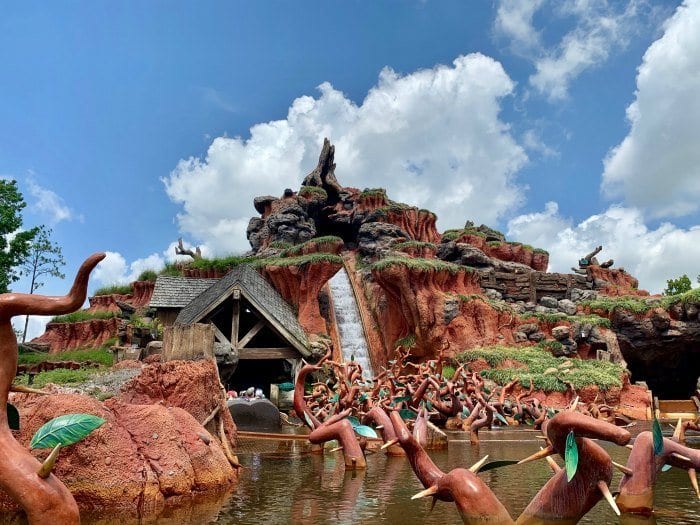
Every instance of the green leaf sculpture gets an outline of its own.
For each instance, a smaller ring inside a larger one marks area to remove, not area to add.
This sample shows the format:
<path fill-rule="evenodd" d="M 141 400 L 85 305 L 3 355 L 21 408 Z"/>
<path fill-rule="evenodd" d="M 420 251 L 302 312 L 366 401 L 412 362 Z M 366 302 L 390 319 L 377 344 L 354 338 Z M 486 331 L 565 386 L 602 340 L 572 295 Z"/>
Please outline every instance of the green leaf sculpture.
<path fill-rule="evenodd" d="M 7 403 L 7 409 L 8 425 L 11 430 L 20 430 L 20 417 L 19 413 L 17 409 L 13 404 Z"/>
<path fill-rule="evenodd" d="M 346 419 L 350 422 L 353 428 L 357 426 L 361 425 L 359 419 L 353 416 L 348 416 Z"/>
<path fill-rule="evenodd" d="M 577 470 L 579 457 L 576 439 L 573 430 L 567 434 L 565 453 L 565 466 L 567 478 L 567 482 L 571 481 L 575 475 Z"/>
<path fill-rule="evenodd" d="M 412 410 L 408 409 L 402 409 L 398 411 L 402 419 L 407 420 L 413 419 L 417 416 L 416 415 Z"/>
<path fill-rule="evenodd" d="M 507 426 L 509 425 L 507 421 L 504 417 L 503 415 L 498 412 L 494 412 L 494 416 L 501 422 L 505 425 Z"/>
<path fill-rule="evenodd" d="M 665 472 L 669 471 L 672 467 L 672 465 L 666 464 L 664 464 L 661 468 L 661 472 Z"/>
<path fill-rule="evenodd" d="M 89 414 L 67 414 L 52 419 L 37 430 L 30 443 L 30 449 L 54 448 L 58 445 L 66 446 L 71 445 L 81 440 L 105 423 L 105 419 Z"/>
<path fill-rule="evenodd" d="M 361 436 L 368 438 L 379 438 L 375 431 L 371 427 L 364 425 L 358 425 L 353 427 L 354 432 Z"/>
<path fill-rule="evenodd" d="M 652 424 L 653 444 L 654 454 L 657 456 L 663 454 L 664 446 L 663 439 L 663 435 L 660 423 L 655 417 Z"/>

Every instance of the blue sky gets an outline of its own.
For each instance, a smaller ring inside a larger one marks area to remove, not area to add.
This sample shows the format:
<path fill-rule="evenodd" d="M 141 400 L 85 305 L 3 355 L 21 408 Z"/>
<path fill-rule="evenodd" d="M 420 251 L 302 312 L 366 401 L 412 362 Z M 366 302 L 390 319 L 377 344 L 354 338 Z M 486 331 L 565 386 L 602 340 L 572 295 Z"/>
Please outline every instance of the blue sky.
<path fill-rule="evenodd" d="M 324 135 L 334 141 L 340 183 L 361 187 L 385 186 L 391 197 L 438 211 L 440 228 L 460 226 L 468 219 L 498 227 L 513 238 L 551 250 L 551 270 L 565 271 L 590 247 L 603 243 L 606 255 L 639 276 L 642 286 L 658 292 L 670 276 L 699 274 L 700 246 L 700 101 L 700 1 L 633 0 L 427 1 L 248 2 L 16 2 L 3 5 L 0 26 L 0 175 L 17 179 L 28 203 L 24 223 L 51 225 L 66 258 L 69 275 L 90 252 L 104 250 L 111 253 L 94 278 L 93 286 L 128 280 L 144 268 L 163 265 L 179 235 L 213 255 L 246 250 L 245 227 L 253 213 L 252 196 L 295 188 L 314 166 Z M 69 283 L 48 281 L 43 291 L 60 294 Z"/>

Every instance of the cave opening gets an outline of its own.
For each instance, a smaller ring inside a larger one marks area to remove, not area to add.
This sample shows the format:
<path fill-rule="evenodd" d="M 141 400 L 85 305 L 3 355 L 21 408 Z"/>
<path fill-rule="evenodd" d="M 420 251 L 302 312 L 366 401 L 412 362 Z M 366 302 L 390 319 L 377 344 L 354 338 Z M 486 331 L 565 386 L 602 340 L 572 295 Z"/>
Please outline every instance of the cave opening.
<path fill-rule="evenodd" d="M 670 349 L 667 345 L 659 349 L 646 348 L 644 352 L 630 352 L 622 348 L 625 359 L 632 374 L 632 381 L 645 381 L 655 397 L 665 400 L 680 399 L 687 399 L 696 394 L 698 379 L 700 375 L 700 353 L 694 351 L 686 345 L 676 345 Z"/>

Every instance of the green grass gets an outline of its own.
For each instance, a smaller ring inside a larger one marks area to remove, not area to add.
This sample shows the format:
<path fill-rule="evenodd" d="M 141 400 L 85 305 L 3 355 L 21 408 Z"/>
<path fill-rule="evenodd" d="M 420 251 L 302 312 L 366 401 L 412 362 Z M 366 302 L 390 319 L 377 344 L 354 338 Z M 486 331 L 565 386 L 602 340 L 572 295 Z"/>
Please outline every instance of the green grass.
<path fill-rule="evenodd" d="M 654 307 L 654 304 L 650 304 L 647 300 L 633 296 L 623 296 L 619 297 L 602 297 L 598 299 L 587 301 L 582 301 L 580 304 L 593 310 L 602 310 L 610 313 L 619 308 L 635 313 L 640 314 L 644 313 Z"/>
<path fill-rule="evenodd" d="M 81 369 L 76 370 L 62 369 L 58 369 L 50 371 L 42 372 L 34 376 L 32 387 L 37 388 L 43 388 L 47 383 L 62 384 L 72 384 L 86 382 L 96 371 L 96 369 Z M 28 375 L 24 374 L 16 378 L 16 383 L 28 385 Z"/>
<path fill-rule="evenodd" d="M 394 348 L 398 348 L 400 346 L 406 348 L 410 348 L 414 346 L 416 342 L 416 338 L 414 334 L 410 334 L 406 336 L 398 339 L 394 343 Z"/>
<path fill-rule="evenodd" d="M 302 186 L 299 192 L 299 196 L 311 196 L 320 197 L 326 200 L 328 196 L 326 191 L 322 188 L 314 186 Z"/>
<path fill-rule="evenodd" d="M 598 327 L 609 328 L 611 327 L 611 323 L 609 319 L 594 314 L 588 315 L 569 315 L 562 313 L 545 313 L 527 312 L 519 315 L 520 319 L 525 320 L 534 318 L 541 322 L 554 323 L 564 321 L 574 323 L 590 324 Z"/>
<path fill-rule="evenodd" d="M 469 272 L 473 271 L 471 268 L 451 263 L 444 262 L 437 259 L 414 258 L 406 257 L 387 257 L 376 262 L 371 265 L 371 271 L 382 271 L 393 266 L 403 266 L 410 269 L 425 272 L 432 272 L 445 271 L 454 274 L 461 272 Z"/>
<path fill-rule="evenodd" d="M 383 188 L 370 188 L 362 191 L 359 195 L 360 198 L 377 197 L 387 197 L 386 190 Z"/>
<path fill-rule="evenodd" d="M 568 382 L 578 389 L 590 385 L 596 385 L 603 390 L 613 387 L 621 387 L 623 370 L 619 365 L 603 361 L 562 358 L 553 357 L 548 351 L 536 347 L 520 348 L 495 346 L 465 351 L 456 357 L 460 363 L 483 359 L 493 368 L 481 372 L 482 376 L 499 384 L 504 385 L 517 378 L 522 386 L 528 387 L 531 380 L 536 390 L 565 392 Z M 525 368 L 495 368 L 507 360 L 516 361 L 523 364 Z M 556 372 L 544 373 L 555 368 Z"/>
<path fill-rule="evenodd" d="M 442 377 L 447 380 L 451 380 L 453 378 L 456 371 L 455 367 L 451 365 L 444 365 L 442 369 Z"/>
<path fill-rule="evenodd" d="M 66 351 L 54 354 L 50 354 L 38 352 L 24 353 L 20 354 L 18 358 L 18 364 L 33 364 L 47 361 L 52 362 L 58 361 L 93 362 L 106 366 L 112 366 L 113 362 L 113 356 L 111 352 L 105 348 L 112 345 L 107 342 L 101 348 L 74 350 Z"/>
<path fill-rule="evenodd" d="M 334 250 L 339 242 L 342 247 L 344 241 L 340 236 L 328 235 L 313 238 L 301 244 L 291 246 L 282 253 L 281 256 L 286 257 L 295 256 L 301 254 L 305 248 L 313 244 L 315 244 L 320 253 L 326 250 Z"/>
<path fill-rule="evenodd" d="M 158 273 L 154 270 L 153 270 L 147 269 L 149 270 L 145 270 L 138 276 L 137 281 L 147 281 L 154 282 L 157 278 Z"/>
<path fill-rule="evenodd" d="M 180 267 L 173 263 L 166 263 L 163 269 L 159 271 L 158 275 L 168 276 L 173 277 L 177 276 L 181 276 L 182 274 Z"/>
<path fill-rule="evenodd" d="M 94 292 L 93 296 L 102 296 L 116 294 L 124 295 L 132 293 L 132 288 L 130 284 L 122 285 L 116 284 L 112 285 L 99 288 Z"/>
<path fill-rule="evenodd" d="M 488 241 L 487 244 L 488 246 L 493 247 L 497 247 L 502 245 L 504 243 L 500 241 Z"/>
<path fill-rule="evenodd" d="M 534 248 L 533 251 L 535 253 L 539 253 L 549 255 L 549 253 L 548 251 L 541 248 Z"/>
<path fill-rule="evenodd" d="M 488 236 L 484 233 L 479 231 L 475 228 L 465 228 L 461 229 L 453 229 L 447 230 L 442 234 L 442 238 L 446 240 L 454 240 L 465 235 L 473 235 L 485 238 Z"/>
<path fill-rule="evenodd" d="M 560 350 L 564 347 L 561 342 L 554 340 L 544 340 L 539 342 L 536 346 L 541 349 L 551 351 L 556 350 Z"/>
<path fill-rule="evenodd" d="M 283 267 L 292 266 L 301 266 L 311 264 L 326 262 L 342 265 L 343 260 L 340 256 L 321 252 L 291 257 L 272 257 L 256 260 L 252 263 L 253 267 L 258 268 L 268 266 L 279 266 Z"/>
<path fill-rule="evenodd" d="M 55 323 L 73 323 L 97 319 L 109 319 L 117 316 L 114 312 L 97 311 L 95 312 L 89 312 L 85 310 L 81 310 L 70 314 L 53 317 L 50 322 Z"/>
<path fill-rule="evenodd" d="M 216 270 L 220 272 L 226 272 L 242 264 L 246 264 L 254 262 L 257 258 L 255 257 L 248 257 L 240 255 L 230 255 L 211 259 L 205 258 L 198 259 L 189 264 L 189 268 L 205 270 Z"/>
<path fill-rule="evenodd" d="M 294 245 L 291 243 L 286 241 L 276 240 L 269 243 L 268 247 L 276 249 L 288 249 L 293 247 Z"/>
<path fill-rule="evenodd" d="M 408 241 L 400 242 L 393 245 L 392 248 L 399 251 L 403 251 L 411 249 L 418 249 L 429 248 L 434 250 L 438 247 L 433 243 L 414 240 L 410 240 Z"/>

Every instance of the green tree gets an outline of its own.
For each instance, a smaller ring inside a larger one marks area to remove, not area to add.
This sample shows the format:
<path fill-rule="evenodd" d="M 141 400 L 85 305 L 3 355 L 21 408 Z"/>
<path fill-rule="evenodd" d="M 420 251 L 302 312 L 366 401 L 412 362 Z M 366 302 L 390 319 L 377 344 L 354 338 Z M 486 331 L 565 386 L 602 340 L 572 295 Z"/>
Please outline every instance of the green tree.
<path fill-rule="evenodd" d="M 8 293 L 10 284 L 18 280 L 21 275 L 17 268 L 28 256 L 31 244 L 38 232 L 38 227 L 27 230 L 22 230 L 22 211 L 26 205 L 22 195 L 18 190 L 16 180 L 4 180 L 0 181 L 0 293 Z"/>
<path fill-rule="evenodd" d="M 31 278 L 29 293 L 32 294 L 38 289 L 44 285 L 43 278 L 45 275 L 62 279 L 66 276 L 59 270 L 65 263 L 60 246 L 53 243 L 50 238 L 53 231 L 42 225 L 36 229 L 37 231 L 36 235 L 30 246 L 29 252 L 27 257 L 21 265 L 21 274 Z M 24 330 L 22 334 L 22 343 L 25 343 L 29 318 L 28 314 L 25 319 Z"/>
<path fill-rule="evenodd" d="M 671 279 L 667 280 L 667 288 L 663 291 L 664 295 L 675 295 L 687 292 L 691 290 L 692 286 L 690 278 L 685 274 L 680 277 L 676 279 Z"/>

